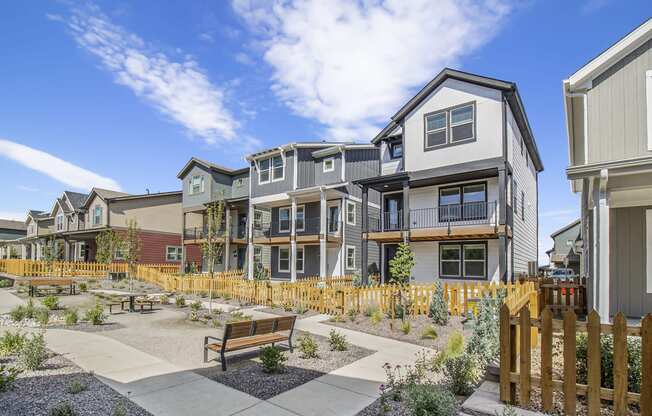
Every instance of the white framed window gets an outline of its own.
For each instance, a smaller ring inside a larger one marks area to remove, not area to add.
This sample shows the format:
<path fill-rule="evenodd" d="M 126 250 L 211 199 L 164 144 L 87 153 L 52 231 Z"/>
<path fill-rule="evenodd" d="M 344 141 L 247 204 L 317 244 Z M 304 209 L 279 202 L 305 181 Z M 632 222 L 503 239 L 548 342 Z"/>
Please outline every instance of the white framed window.
<path fill-rule="evenodd" d="M 254 246 L 254 255 L 253 253 L 254 260 L 254 264 L 258 264 L 262 265 L 263 258 L 262 255 L 262 247 L 260 246 Z"/>
<path fill-rule="evenodd" d="M 525 218 L 525 196 L 524 191 L 521 191 L 521 218 L 524 222 Z"/>
<path fill-rule="evenodd" d="M 95 225 L 100 225 L 102 221 L 102 207 L 98 205 L 96 205 L 93 209 L 93 213 L 92 224 Z"/>
<path fill-rule="evenodd" d="M 426 116 L 426 148 L 431 148 L 447 144 L 448 139 L 447 118 L 447 114 L 444 110 L 443 112 L 434 113 Z"/>
<path fill-rule="evenodd" d="M 460 277 L 461 273 L 461 245 L 448 245 L 440 244 L 440 277 Z"/>
<path fill-rule="evenodd" d="M 301 206 L 297 206 L 296 213 L 296 220 L 295 218 L 296 224 L 295 222 L 296 231 L 305 231 L 305 206 L 303 205 L 299 205 Z"/>
<path fill-rule="evenodd" d="M 296 267 L 296 271 L 302 273 L 304 272 L 304 247 L 297 247 L 296 252 L 297 253 L 295 265 Z"/>
<path fill-rule="evenodd" d="M 468 103 L 424 115 L 424 120 L 425 126 L 424 149 L 427 150 L 438 147 L 455 144 L 459 142 L 471 141 L 475 140 L 475 102 Z"/>
<path fill-rule="evenodd" d="M 182 247 L 180 246 L 166 246 L 166 260 L 169 261 L 181 261 L 183 256 Z"/>
<path fill-rule="evenodd" d="M 63 230 L 64 228 L 64 215 L 62 214 L 58 214 L 56 218 L 56 230 L 59 231 Z"/>
<path fill-rule="evenodd" d="M 463 244 L 463 269 L 464 273 L 463 276 L 467 278 L 486 278 L 486 264 L 487 260 L 486 249 L 486 244 L 478 243 L 480 244 Z"/>
<path fill-rule="evenodd" d="M 356 261 L 356 247 L 347 245 L 346 248 L 346 269 L 350 270 L 355 269 Z"/>
<path fill-rule="evenodd" d="M 260 210 L 256 210 L 255 208 L 254 212 L 253 221 L 253 226 L 258 229 L 262 227 L 263 221 L 263 212 Z"/>
<path fill-rule="evenodd" d="M 347 224 L 352 225 L 356 225 L 356 206 L 355 202 L 351 201 L 347 201 L 346 206 L 347 211 L 346 214 L 346 218 Z"/>
<path fill-rule="evenodd" d="M 278 254 L 278 272 L 290 272 L 290 247 L 279 247 Z"/>
<path fill-rule="evenodd" d="M 487 279 L 487 245 L 483 242 L 475 242 L 473 243 L 439 243 L 440 267 L 440 277 L 444 278 L 467 279 Z"/>
<path fill-rule="evenodd" d="M 323 160 L 323 172 L 330 172 L 334 171 L 335 167 L 334 166 L 334 158 L 332 157 L 330 157 Z"/>
<path fill-rule="evenodd" d="M 279 181 L 284 179 L 284 159 L 281 155 L 277 155 L 277 156 L 272 157 L 272 165 L 273 169 L 272 174 L 272 181 Z"/>
<path fill-rule="evenodd" d="M 474 104 L 470 104 L 461 107 L 455 108 L 450 111 L 450 140 L 452 143 L 462 141 L 474 139 Z"/>
<path fill-rule="evenodd" d="M 518 216 L 518 185 L 516 181 L 513 181 L 512 192 L 512 202 L 513 214 L 514 216 Z"/>
<path fill-rule="evenodd" d="M 290 232 L 290 217 L 291 209 L 288 207 L 283 207 L 278 209 L 278 228 L 279 232 Z"/>
<path fill-rule="evenodd" d="M 263 159 L 258 162 L 258 180 L 259 184 L 262 184 L 269 183 L 271 178 L 270 177 L 270 159 Z"/>
<path fill-rule="evenodd" d="M 284 179 L 285 163 L 284 159 L 281 155 L 277 155 L 269 158 L 258 160 L 258 180 L 259 184 L 264 184 L 277 181 L 280 181 Z"/>
<path fill-rule="evenodd" d="M 114 252 L 114 260 L 125 260 L 125 256 L 124 249 L 121 247 L 117 248 L 116 248 Z"/>
<path fill-rule="evenodd" d="M 193 176 L 192 176 L 189 182 L 189 192 L 191 195 L 203 193 L 204 191 L 204 177 L 200 175 L 195 175 Z"/>

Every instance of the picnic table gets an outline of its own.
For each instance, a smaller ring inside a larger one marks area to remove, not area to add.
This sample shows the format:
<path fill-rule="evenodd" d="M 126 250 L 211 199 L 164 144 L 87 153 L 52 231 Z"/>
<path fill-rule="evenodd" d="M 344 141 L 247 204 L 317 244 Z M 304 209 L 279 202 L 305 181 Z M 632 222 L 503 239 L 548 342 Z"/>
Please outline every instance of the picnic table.
<path fill-rule="evenodd" d="M 140 312 L 143 313 L 145 304 L 149 304 L 150 309 L 151 311 L 156 300 L 148 299 L 146 293 L 126 292 L 120 292 L 119 294 L 124 298 L 118 302 L 108 304 L 110 311 L 112 306 L 120 306 L 121 310 L 125 310 L 125 305 L 129 305 L 127 309 L 130 312 L 137 312 L 136 306 L 140 306 Z"/>
<path fill-rule="evenodd" d="M 70 295 L 75 295 L 75 284 L 73 279 L 54 278 L 43 278 L 39 279 L 29 279 L 28 283 L 29 291 L 29 296 L 31 297 L 35 296 L 37 292 L 39 287 L 44 286 L 53 287 L 57 287 L 57 291 L 61 286 L 68 287 Z"/>

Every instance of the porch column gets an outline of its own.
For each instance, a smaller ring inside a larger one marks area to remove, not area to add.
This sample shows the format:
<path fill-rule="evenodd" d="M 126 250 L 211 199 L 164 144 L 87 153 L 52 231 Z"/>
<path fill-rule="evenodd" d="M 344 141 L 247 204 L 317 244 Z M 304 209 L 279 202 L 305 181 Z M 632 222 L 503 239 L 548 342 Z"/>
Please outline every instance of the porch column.
<path fill-rule="evenodd" d="M 224 263 L 225 271 L 230 270 L 230 262 L 231 254 L 230 250 L 231 228 L 232 223 L 231 218 L 231 209 L 229 204 L 225 204 L 225 254 Z"/>
<path fill-rule="evenodd" d="M 297 280 L 296 259 L 297 254 L 296 239 L 296 219 L 297 207 L 296 198 L 292 197 L 291 202 L 291 213 L 290 218 L 291 224 L 290 247 L 291 245 L 290 264 L 290 276 L 291 282 L 295 282 Z M 305 262 L 305 255 L 304 260 Z"/>
<path fill-rule="evenodd" d="M 250 201 L 249 205 L 247 219 L 247 239 L 248 243 L 247 254 L 247 278 L 251 280 L 254 278 L 254 255 L 253 232 L 254 206 Z"/>
<path fill-rule="evenodd" d="M 346 242 L 347 244 L 346 235 L 346 226 L 347 228 L 346 219 L 346 197 L 342 196 L 340 203 L 340 235 L 341 239 L 340 252 L 339 254 L 340 258 L 340 268 L 339 275 L 343 277 L 346 273 Z"/>
<path fill-rule="evenodd" d="M 322 280 L 326 278 L 327 274 L 327 205 L 325 193 L 323 189 L 320 192 L 320 258 L 320 277 Z"/>
<path fill-rule="evenodd" d="M 362 224 L 361 259 L 361 277 L 363 284 L 367 285 L 368 281 L 368 242 L 367 238 L 368 228 L 368 190 L 367 186 L 363 186 L 362 191 L 362 205 L 361 209 L 362 215 Z"/>
<path fill-rule="evenodd" d="M 403 239 L 403 243 L 408 243 L 409 237 L 410 224 L 410 220 L 409 191 L 410 189 L 408 180 L 404 180 L 402 183 L 403 203 L 402 229 Z"/>
<path fill-rule="evenodd" d="M 609 228 L 610 214 L 608 202 L 607 182 L 608 180 L 608 171 L 604 169 L 600 172 L 599 185 L 594 187 L 594 195 L 595 201 L 594 210 L 597 217 L 595 223 L 595 228 L 598 234 L 595 240 L 596 248 L 595 255 L 597 270 L 595 274 L 598 280 L 594 282 L 597 291 L 596 302 L 596 308 L 601 317 L 602 322 L 608 323 L 610 316 L 610 237 Z"/>
<path fill-rule="evenodd" d="M 27 258 L 27 245 L 25 244 L 21 244 L 21 259 L 26 260 Z"/>

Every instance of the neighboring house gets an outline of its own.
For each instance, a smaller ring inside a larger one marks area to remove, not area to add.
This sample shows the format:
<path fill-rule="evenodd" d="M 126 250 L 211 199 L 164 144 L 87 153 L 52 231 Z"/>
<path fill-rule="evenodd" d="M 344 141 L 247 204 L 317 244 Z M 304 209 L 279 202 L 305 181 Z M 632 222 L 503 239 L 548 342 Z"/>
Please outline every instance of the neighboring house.
<path fill-rule="evenodd" d="M 21 250 L 21 259 L 40 260 L 43 258 L 43 248 L 47 238 L 51 235 L 54 230 L 54 219 L 49 212 L 45 212 L 36 210 L 29 210 L 25 221 L 26 231 L 26 236 L 20 240 L 22 245 Z"/>
<path fill-rule="evenodd" d="M 56 199 L 50 212 L 50 217 L 54 218 L 54 226 L 49 238 L 54 239 L 55 248 L 54 246 L 55 253 L 62 253 L 62 259 L 76 261 L 83 261 L 83 242 L 71 242 L 67 237 L 68 232 L 83 230 L 84 226 L 85 211 L 83 205 L 89 195 L 70 191 L 64 191 L 60 198 Z M 63 245 L 63 249 L 58 248 L 59 244 Z"/>
<path fill-rule="evenodd" d="M 26 226 L 24 221 L 17 221 L 0 219 L 0 259 L 19 258 L 21 257 L 22 244 L 20 244 L 20 240 L 26 236 Z"/>
<path fill-rule="evenodd" d="M 247 228 L 249 204 L 249 168 L 232 169 L 216 165 L 193 157 L 188 162 L 176 176 L 182 181 L 182 210 L 184 266 L 186 270 L 190 270 L 192 264 L 197 271 L 208 271 L 208 266 L 202 252 L 202 245 L 205 241 L 207 231 L 206 208 L 208 204 L 222 200 L 224 204 L 224 220 L 220 230 L 229 238 L 224 238 L 222 256 L 215 261 L 214 270 L 219 271 L 238 269 L 245 269 L 247 262 Z"/>
<path fill-rule="evenodd" d="M 581 255 L 581 251 L 578 251 L 578 244 L 582 242 L 581 231 L 581 222 L 579 219 L 550 234 L 554 244 L 553 248 L 547 251 L 550 261 L 551 268 L 569 268 L 573 270 L 575 274 L 580 274 Z"/>
<path fill-rule="evenodd" d="M 416 258 L 412 279 L 419 282 L 428 282 L 438 278 L 456 281 L 512 281 L 517 274 L 536 273 L 538 217 L 538 174 L 543 167 L 516 84 L 445 68 L 392 117 L 390 122 L 372 141 L 380 153 L 379 174 L 355 182 L 362 188 L 362 201 L 372 201 L 372 192 L 381 194 L 380 213 L 374 204 L 362 203 L 363 234 L 361 259 L 364 263 L 374 257 L 377 245 L 381 247 L 380 266 L 383 282 L 390 280 L 389 262 L 394 256 L 400 242 L 408 242 Z M 367 278 L 366 269 L 362 267 L 363 279 Z"/>
<path fill-rule="evenodd" d="M 584 239 L 584 269 L 588 277 L 589 308 L 596 308 L 605 321 L 619 311 L 636 318 L 652 311 L 652 19 L 650 19 L 593 59 L 563 82 L 570 164 L 566 171 L 574 192 L 581 193 L 581 220 Z"/>
<path fill-rule="evenodd" d="M 246 156 L 250 166 L 250 188 L 249 211 L 253 213 L 248 232 L 249 258 L 247 272 L 249 277 L 253 277 L 256 264 L 269 269 L 272 279 L 284 279 L 293 281 L 299 278 L 314 276 L 322 277 L 355 274 L 365 271 L 376 272 L 378 265 L 378 250 L 370 248 L 366 263 L 361 255 L 362 197 L 361 191 L 352 181 L 379 175 L 379 150 L 373 145 L 365 144 L 314 142 L 303 142 L 284 145 Z M 368 194 L 370 210 L 379 212 L 378 193 Z"/>

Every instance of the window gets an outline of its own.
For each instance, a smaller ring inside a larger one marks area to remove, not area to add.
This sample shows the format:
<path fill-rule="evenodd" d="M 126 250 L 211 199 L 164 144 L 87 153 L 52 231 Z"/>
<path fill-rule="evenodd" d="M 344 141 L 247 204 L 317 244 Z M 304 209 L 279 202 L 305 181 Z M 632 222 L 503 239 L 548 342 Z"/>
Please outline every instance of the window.
<path fill-rule="evenodd" d="M 259 161 L 258 165 L 259 179 L 259 184 L 268 183 L 270 182 L 270 159 L 266 159 Z"/>
<path fill-rule="evenodd" d="M 281 272 L 289 272 L 290 270 L 290 249 L 286 247 L 279 247 L 279 251 L 278 270 Z"/>
<path fill-rule="evenodd" d="M 277 155 L 270 158 L 260 160 L 258 163 L 259 183 L 260 184 L 268 183 L 272 181 L 278 181 L 284 179 L 284 160 L 281 155 Z"/>
<path fill-rule="evenodd" d="M 302 247 L 297 247 L 296 252 L 297 253 L 295 265 L 296 267 L 296 271 L 299 272 L 303 273 L 304 271 L 304 248 Z"/>
<path fill-rule="evenodd" d="M 277 156 L 272 157 L 273 166 L 273 171 L 272 180 L 275 181 L 284 179 L 284 161 L 281 155 Z"/>
<path fill-rule="evenodd" d="M 470 141 L 475 139 L 475 103 L 470 103 L 425 115 L 425 150 L 441 146 L 454 144 L 460 142 Z"/>
<path fill-rule="evenodd" d="M 283 208 L 279 208 L 278 215 L 278 222 L 279 232 L 289 232 L 290 230 L 290 209 L 289 207 L 285 207 Z"/>
<path fill-rule="evenodd" d="M 524 222 L 525 218 L 525 196 L 524 191 L 521 191 L 521 218 Z"/>
<path fill-rule="evenodd" d="M 388 145 L 391 159 L 398 159 L 402 158 L 403 154 L 403 146 L 401 141 L 396 141 L 388 143 Z"/>
<path fill-rule="evenodd" d="M 297 206 L 296 213 L 296 221 L 295 223 L 296 231 L 304 231 L 305 229 L 305 206 L 301 205 L 303 206 Z"/>
<path fill-rule="evenodd" d="M 334 158 L 330 157 L 323 160 L 323 172 L 330 172 L 334 171 Z"/>
<path fill-rule="evenodd" d="M 255 265 L 262 265 L 263 258 L 262 257 L 262 247 L 260 246 L 254 246 L 253 260 Z"/>
<path fill-rule="evenodd" d="M 204 177 L 200 175 L 195 175 L 190 179 L 190 183 L 189 190 L 191 195 L 202 193 L 204 192 Z"/>
<path fill-rule="evenodd" d="M 56 217 L 56 230 L 59 231 L 60 231 L 64 229 L 64 215 L 62 214 L 58 214 Z"/>
<path fill-rule="evenodd" d="M 355 263 L 356 250 L 355 246 L 346 246 L 346 268 L 350 270 L 351 269 L 355 269 L 356 267 L 355 268 L 356 261 Z"/>
<path fill-rule="evenodd" d="M 116 248 L 114 252 L 114 260 L 125 260 L 125 256 L 124 249 L 122 248 Z"/>
<path fill-rule="evenodd" d="M 514 217 L 518 215 L 518 186 L 516 181 L 513 181 L 512 192 L 512 205 Z"/>
<path fill-rule="evenodd" d="M 440 188 L 439 193 L 439 221 L 477 220 L 486 218 L 487 212 L 487 206 L 486 183 L 470 184 L 450 187 Z"/>
<path fill-rule="evenodd" d="M 347 224 L 354 225 L 356 224 L 356 206 L 355 202 L 347 201 L 346 205 L 347 209 L 346 220 L 347 220 Z"/>
<path fill-rule="evenodd" d="M 92 223 L 93 225 L 97 225 L 101 224 L 102 220 L 102 207 L 100 206 L 95 206 L 93 210 L 93 216 Z"/>
<path fill-rule="evenodd" d="M 447 278 L 487 279 L 487 248 L 486 243 L 480 243 L 446 244 L 440 242 L 440 277 Z"/>
<path fill-rule="evenodd" d="M 254 228 L 259 229 L 262 227 L 262 222 L 263 212 L 259 210 L 254 210 L 254 214 L 253 221 Z"/>
<path fill-rule="evenodd" d="M 167 246 L 166 249 L 166 260 L 169 261 L 181 261 L 182 259 L 183 254 L 182 247 L 180 246 Z"/>

